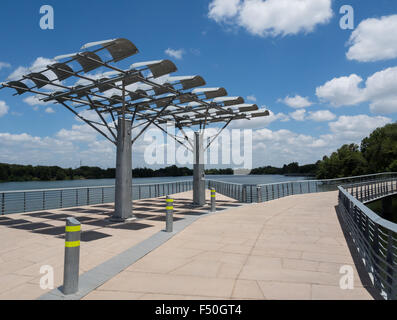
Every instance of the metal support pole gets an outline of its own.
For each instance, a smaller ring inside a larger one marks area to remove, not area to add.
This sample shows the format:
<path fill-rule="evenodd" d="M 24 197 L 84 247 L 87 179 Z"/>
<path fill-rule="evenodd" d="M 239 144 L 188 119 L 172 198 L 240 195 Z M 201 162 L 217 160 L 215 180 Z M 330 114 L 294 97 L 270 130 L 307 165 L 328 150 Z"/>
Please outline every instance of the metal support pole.
<path fill-rule="evenodd" d="M 211 210 L 209 211 L 213 212 L 216 212 L 216 190 L 213 188 L 211 188 Z"/>
<path fill-rule="evenodd" d="M 174 200 L 168 196 L 166 198 L 166 232 L 170 233 L 173 232 L 173 202 Z"/>
<path fill-rule="evenodd" d="M 73 294 L 78 291 L 79 271 L 80 242 L 81 230 L 81 224 L 75 218 L 66 218 L 65 250 L 64 271 L 63 291 L 65 295 Z"/>
<path fill-rule="evenodd" d="M 131 121 L 120 117 L 118 120 L 118 134 L 117 147 L 116 170 L 115 204 L 115 211 L 111 220 L 114 221 L 122 222 L 127 220 L 133 218 L 132 211 L 132 173 L 131 130 Z"/>
<path fill-rule="evenodd" d="M 193 169 L 194 170 L 193 175 L 193 201 L 194 205 L 202 206 L 205 205 L 205 184 L 204 161 L 203 137 L 203 134 L 198 132 L 195 132 L 194 164 Z"/>

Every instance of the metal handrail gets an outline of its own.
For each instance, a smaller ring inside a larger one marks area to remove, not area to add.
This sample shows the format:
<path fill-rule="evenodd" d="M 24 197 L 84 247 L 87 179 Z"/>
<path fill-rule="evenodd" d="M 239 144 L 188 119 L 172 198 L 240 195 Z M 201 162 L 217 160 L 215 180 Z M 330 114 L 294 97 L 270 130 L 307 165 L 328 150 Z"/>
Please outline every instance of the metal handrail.
<path fill-rule="evenodd" d="M 255 202 L 263 202 L 272 200 L 295 194 L 302 194 L 332 191 L 337 191 L 337 185 L 341 185 L 343 181 L 348 182 L 352 180 L 359 180 L 366 179 L 366 182 L 370 181 L 378 181 L 384 179 L 383 177 L 397 177 L 397 173 L 393 172 L 364 175 L 332 179 L 312 180 L 291 180 L 280 182 L 264 184 L 239 184 L 225 181 L 211 180 L 207 180 L 207 185 L 213 187 L 220 186 L 219 193 L 237 200 L 250 203 Z M 240 194 L 236 194 L 235 190 L 239 190 Z M 360 183 L 366 183 L 361 180 Z M 229 185 L 229 187 L 224 186 Z"/>
<path fill-rule="evenodd" d="M 97 204 L 109 203 L 114 202 L 115 194 L 115 185 L 107 186 L 93 186 L 70 188 L 36 189 L 30 190 L 0 191 L 0 215 L 14 213 L 31 212 L 52 209 L 66 208 Z M 134 200 L 156 197 L 159 197 L 191 190 L 193 186 L 192 180 L 183 180 L 179 181 L 142 184 L 137 184 L 132 186 L 132 196 Z"/>
<path fill-rule="evenodd" d="M 366 199 L 363 195 L 369 195 L 373 199 L 378 199 L 392 195 L 397 193 L 397 179 L 389 179 L 384 181 L 368 182 L 364 185 L 362 184 L 338 186 L 339 194 L 338 198 L 339 200 L 338 208 L 342 218 L 345 223 L 367 271 L 371 276 L 374 285 L 385 299 L 397 299 L 397 247 L 395 244 L 397 241 L 397 224 L 387 220 L 381 217 L 366 206 L 363 202 L 356 198 L 357 195 L 362 199 Z M 383 188 L 378 188 L 380 183 Z"/>
<path fill-rule="evenodd" d="M 54 191 L 73 190 L 77 190 L 91 188 L 89 189 L 102 188 L 113 188 L 116 186 L 114 185 L 106 185 L 104 186 L 93 186 L 77 187 L 59 188 L 39 189 L 18 190 L 6 191 L 0 191 L 0 194 L 5 193 L 5 194 L 9 193 L 13 193 L 34 192 Z M 191 182 L 191 180 L 183 180 L 179 181 L 165 182 L 158 183 L 138 184 L 133 184 L 132 187 L 148 186 L 159 185 L 176 183 L 183 182 Z"/>

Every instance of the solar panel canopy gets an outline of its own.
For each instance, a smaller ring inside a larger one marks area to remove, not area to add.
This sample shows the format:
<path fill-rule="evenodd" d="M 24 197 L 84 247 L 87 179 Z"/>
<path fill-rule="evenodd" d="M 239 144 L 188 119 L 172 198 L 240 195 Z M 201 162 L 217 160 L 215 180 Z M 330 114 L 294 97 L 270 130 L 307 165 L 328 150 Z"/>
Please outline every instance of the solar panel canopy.
<path fill-rule="evenodd" d="M 88 43 L 82 46 L 79 52 L 57 56 L 40 70 L 33 70 L 19 79 L 1 83 L 1 88 L 14 88 L 16 95 L 34 94 L 42 101 L 61 105 L 72 112 L 112 142 L 116 144 L 117 128 L 116 118 L 121 116 L 134 122 L 143 130 L 152 124 L 157 126 L 171 121 L 179 128 L 198 126 L 202 129 L 213 123 L 223 123 L 228 124 L 234 120 L 249 119 L 270 115 L 268 110 L 260 109 L 254 104 L 247 104 L 241 96 L 230 96 L 224 87 L 206 87 L 206 82 L 203 77 L 198 75 L 184 76 L 170 75 L 177 71 L 176 65 L 168 59 L 149 61 L 135 62 L 125 69 L 115 64 L 140 52 L 129 39 L 121 38 Z M 94 121 L 84 116 L 84 110 L 93 110 L 101 121 Z"/>

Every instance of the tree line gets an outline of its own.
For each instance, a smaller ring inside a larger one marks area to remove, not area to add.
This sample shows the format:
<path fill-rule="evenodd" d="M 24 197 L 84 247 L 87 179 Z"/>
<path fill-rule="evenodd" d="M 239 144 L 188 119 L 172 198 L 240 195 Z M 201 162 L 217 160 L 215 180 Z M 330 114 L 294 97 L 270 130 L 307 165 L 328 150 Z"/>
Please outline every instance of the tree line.
<path fill-rule="evenodd" d="M 58 166 L 37 166 L 0 163 L 0 182 L 9 182 L 14 181 L 18 182 L 29 181 L 42 181 L 65 180 L 94 179 L 114 179 L 116 171 L 114 168 L 103 169 L 99 167 L 95 167 L 83 166 L 75 169 L 69 168 L 65 169 Z M 136 168 L 132 170 L 132 176 L 137 178 L 150 177 L 187 176 L 193 176 L 193 170 L 186 167 L 178 167 L 175 165 L 155 170 L 150 168 Z M 230 169 L 211 169 L 205 170 L 206 174 L 217 174 L 221 175 L 228 174 L 233 174 L 233 169 L 229 168 Z"/>

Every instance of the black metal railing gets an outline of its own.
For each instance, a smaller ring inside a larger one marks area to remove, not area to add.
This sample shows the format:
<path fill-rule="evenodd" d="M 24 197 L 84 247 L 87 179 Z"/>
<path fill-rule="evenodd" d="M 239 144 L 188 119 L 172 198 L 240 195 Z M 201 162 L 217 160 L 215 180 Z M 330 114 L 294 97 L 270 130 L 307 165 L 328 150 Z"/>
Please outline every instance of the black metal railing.
<path fill-rule="evenodd" d="M 115 194 L 115 186 L 97 186 L 93 187 L 68 188 L 56 189 L 25 190 L 17 191 L 8 191 L 0 192 L 0 215 L 15 213 L 19 213 L 37 211 L 52 209 L 65 208 L 98 204 L 109 203 L 114 202 Z M 146 184 L 141 184 L 133 185 L 132 190 L 132 196 L 133 200 L 159 197 L 191 190 L 193 189 L 193 183 L 190 179 L 185 181 L 178 181 L 166 183 Z"/>
<path fill-rule="evenodd" d="M 397 189 L 397 179 L 388 179 L 383 181 L 369 182 L 365 184 L 361 183 L 355 185 L 339 186 L 339 203 L 338 207 L 343 220 L 346 224 L 357 250 L 363 261 L 366 269 L 374 285 L 385 299 L 397 299 L 397 224 L 391 222 L 382 218 L 367 207 L 363 202 L 373 201 L 396 193 Z"/>
<path fill-rule="evenodd" d="M 222 194 L 229 197 L 245 203 L 264 202 L 273 200 L 292 195 L 333 191 L 339 190 L 337 186 L 348 183 L 358 183 L 384 181 L 388 179 L 392 179 L 397 177 L 397 173 L 382 173 L 378 174 L 374 174 L 361 176 L 320 180 L 301 180 L 267 184 L 240 184 L 211 180 L 207 180 L 207 185 L 216 189 L 218 193 Z"/>

